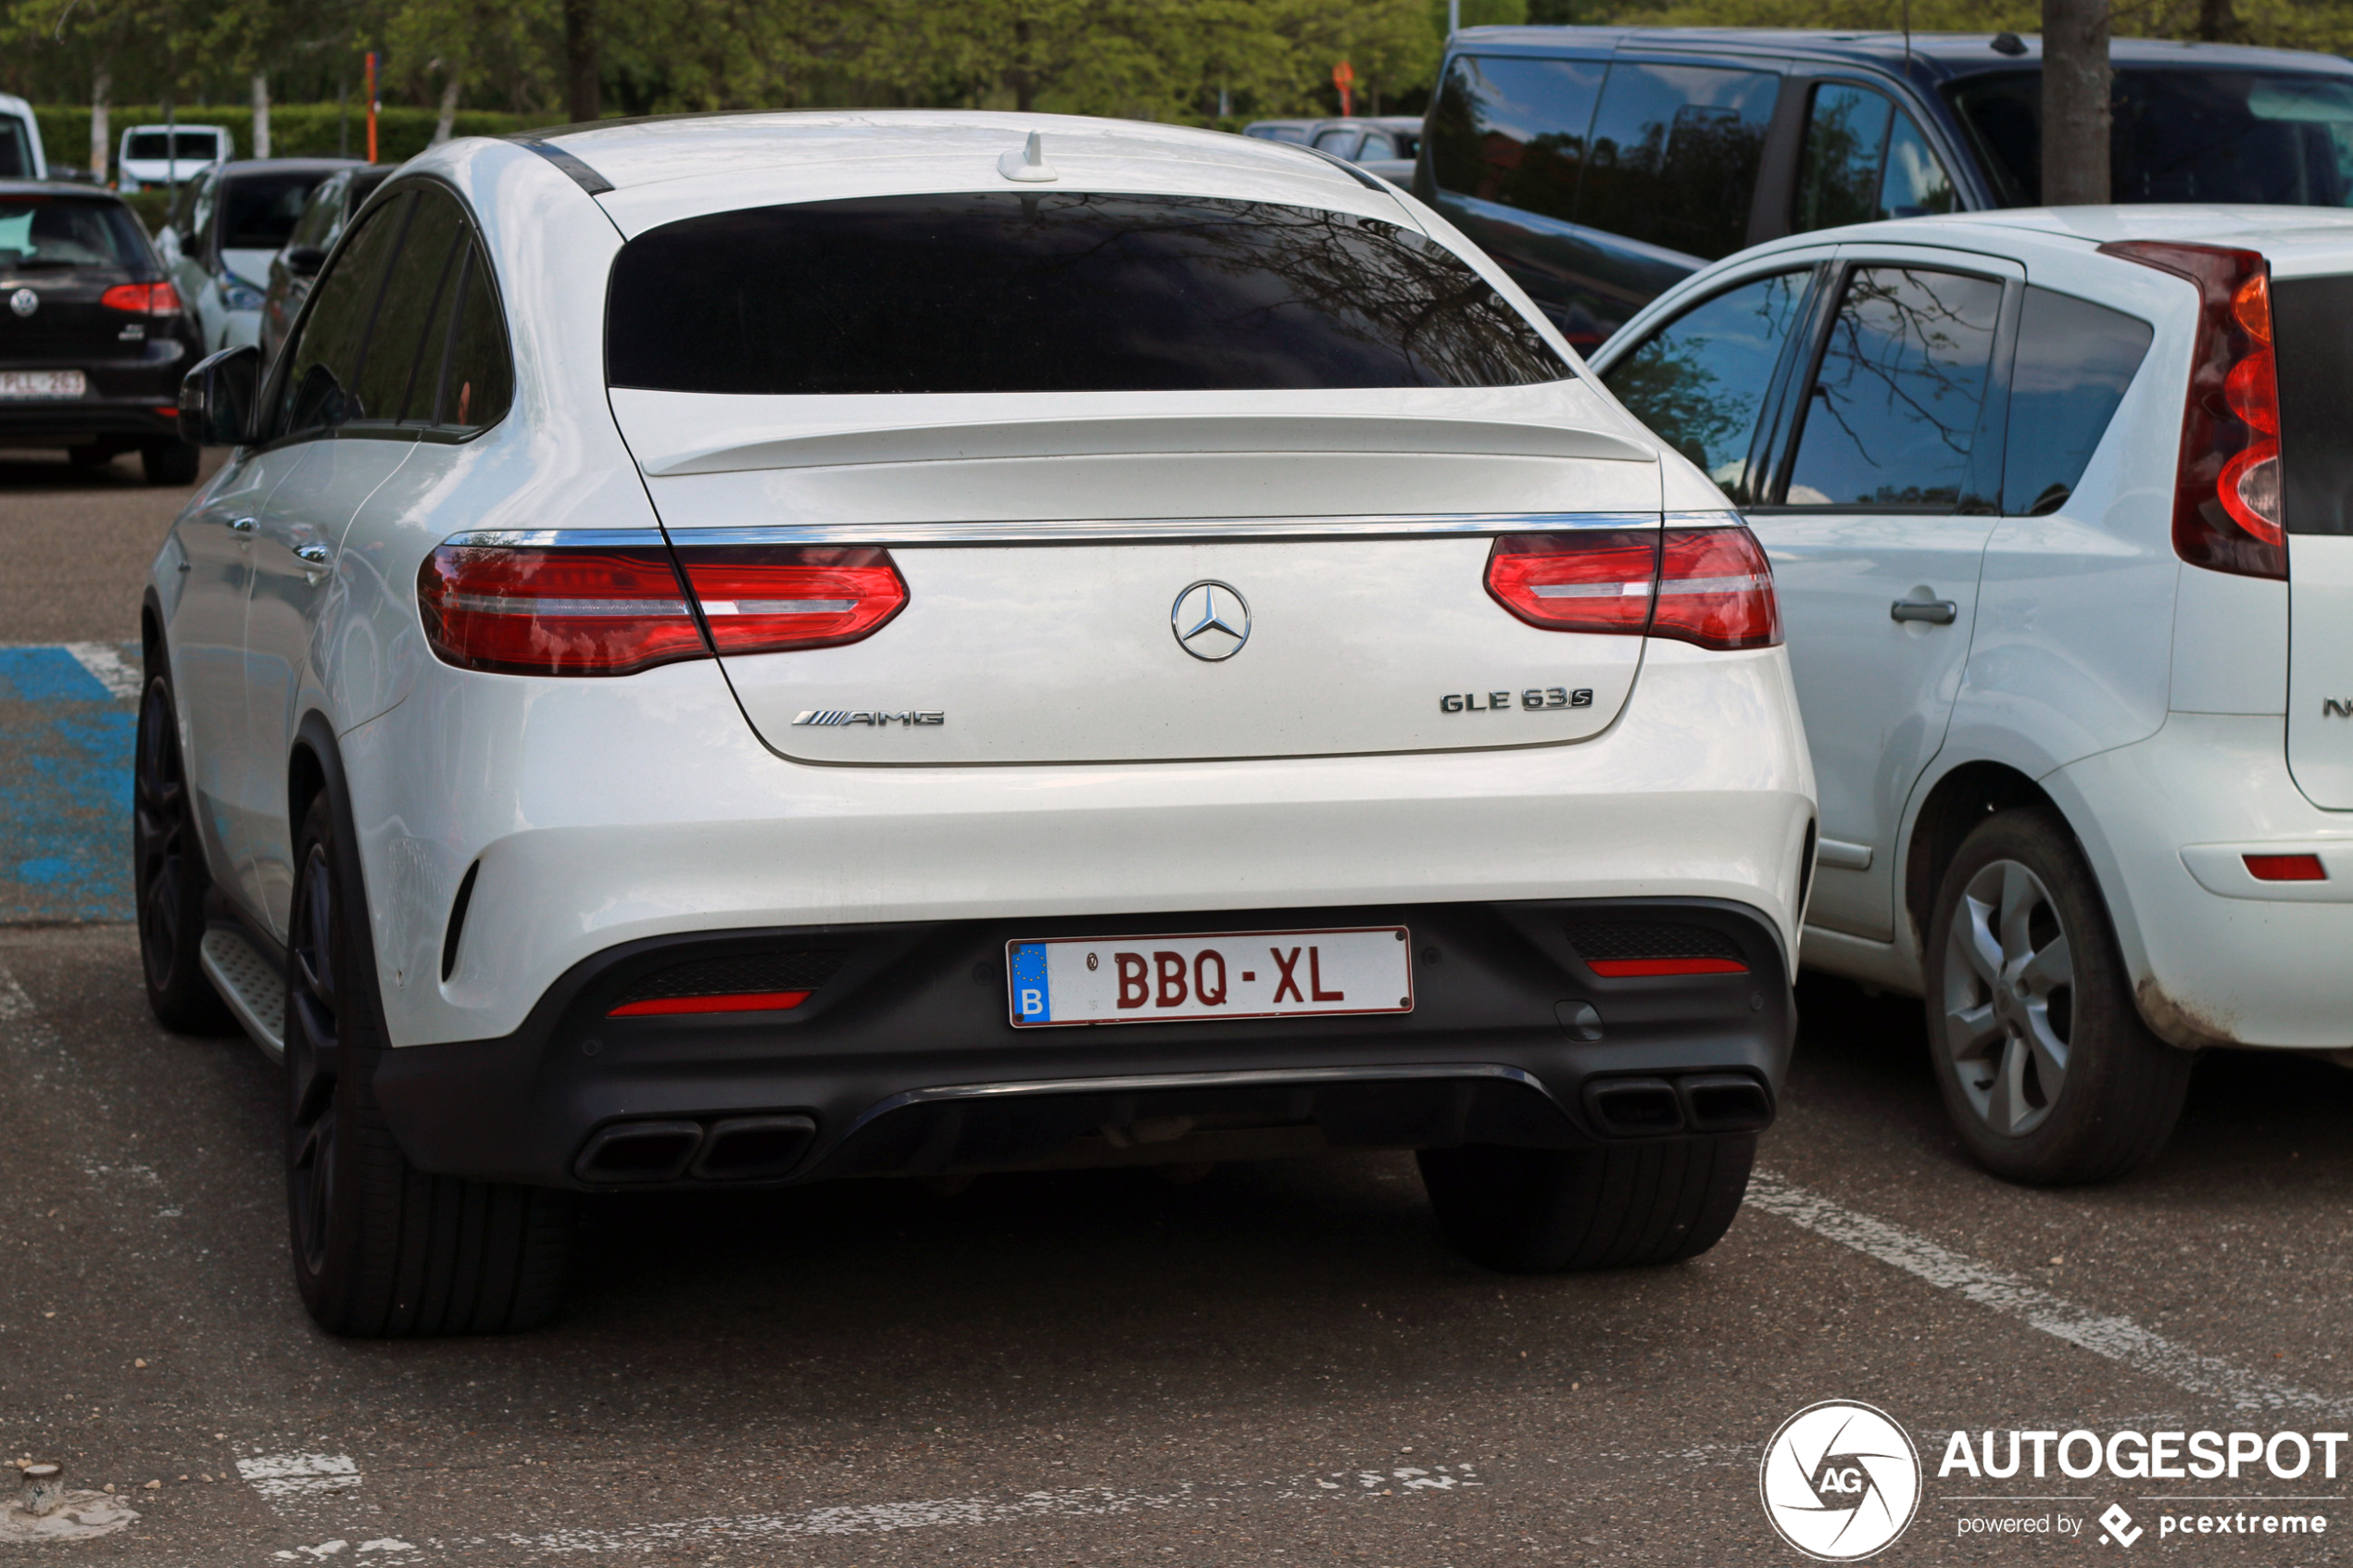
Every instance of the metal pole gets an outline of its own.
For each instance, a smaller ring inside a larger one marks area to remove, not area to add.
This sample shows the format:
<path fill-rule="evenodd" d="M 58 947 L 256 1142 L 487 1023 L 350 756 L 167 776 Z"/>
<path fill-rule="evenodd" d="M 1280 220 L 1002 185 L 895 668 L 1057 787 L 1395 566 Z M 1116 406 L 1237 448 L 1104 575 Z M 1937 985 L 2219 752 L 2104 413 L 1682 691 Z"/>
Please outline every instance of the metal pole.
<path fill-rule="evenodd" d="M 1461 0 L 1448 0 L 1448 22 L 1447 32 L 1450 39 L 1460 31 L 1460 20 Z"/>

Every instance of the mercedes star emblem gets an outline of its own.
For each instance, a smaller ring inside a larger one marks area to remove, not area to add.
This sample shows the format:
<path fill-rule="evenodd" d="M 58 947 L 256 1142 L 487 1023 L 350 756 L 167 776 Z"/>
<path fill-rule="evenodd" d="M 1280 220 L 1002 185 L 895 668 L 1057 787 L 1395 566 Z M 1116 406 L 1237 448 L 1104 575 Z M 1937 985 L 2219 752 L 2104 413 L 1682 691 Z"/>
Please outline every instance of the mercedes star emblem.
<path fill-rule="evenodd" d="M 1239 651 L 1249 638 L 1251 624 L 1248 605 L 1238 590 L 1222 582 L 1205 580 L 1188 586 L 1177 597 L 1172 609 L 1172 630 L 1180 646 L 1189 655 L 1206 661 L 1223 661 Z"/>
<path fill-rule="evenodd" d="M 41 299 L 37 292 L 30 288 L 19 288 L 11 295 L 8 303 L 13 312 L 20 318 L 30 318 L 39 307 Z"/>

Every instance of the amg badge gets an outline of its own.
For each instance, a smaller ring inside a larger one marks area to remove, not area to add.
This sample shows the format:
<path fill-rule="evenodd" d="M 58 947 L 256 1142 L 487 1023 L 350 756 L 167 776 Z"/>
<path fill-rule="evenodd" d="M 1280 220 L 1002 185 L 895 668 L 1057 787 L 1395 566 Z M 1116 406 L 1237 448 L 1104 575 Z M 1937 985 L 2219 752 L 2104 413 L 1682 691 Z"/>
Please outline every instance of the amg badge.
<path fill-rule="evenodd" d="M 944 723 L 944 712 L 936 710 L 923 711 L 914 710 L 889 712 L 878 710 L 803 710 L 791 721 L 794 726 L 825 726 L 862 725 L 883 727 L 897 724 L 911 727 L 940 725 Z"/>

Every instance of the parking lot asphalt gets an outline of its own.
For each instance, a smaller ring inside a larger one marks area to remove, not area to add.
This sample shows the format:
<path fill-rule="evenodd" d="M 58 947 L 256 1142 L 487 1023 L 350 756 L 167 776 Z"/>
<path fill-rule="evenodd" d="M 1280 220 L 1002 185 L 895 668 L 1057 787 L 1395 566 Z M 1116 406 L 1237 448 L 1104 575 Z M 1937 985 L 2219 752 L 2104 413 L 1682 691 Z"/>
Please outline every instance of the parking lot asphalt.
<path fill-rule="evenodd" d="M 2220 1052 L 2201 1063 L 2182 1130 L 2153 1168 L 2106 1188 L 2041 1192 L 2005 1186 L 1969 1166 L 1944 1125 L 1912 1002 L 1807 981 L 1799 1058 L 1745 1213 L 1716 1250 L 1676 1268 L 1526 1280 L 1481 1273 L 1444 1250 L 1406 1154 L 1225 1166 L 1187 1185 L 1142 1171 L 994 1176 L 956 1194 L 875 1181 L 714 1199 L 607 1199 L 592 1205 L 571 1305 L 549 1329 L 512 1338 L 381 1344 L 333 1340 L 302 1315 L 284 1251 L 278 1072 L 244 1041 L 168 1036 L 145 1013 L 130 927 L 58 911 L 0 921 L 0 1454 L 62 1463 L 69 1486 L 115 1489 L 137 1519 L 85 1543 L 0 1544 L 0 1558 L 116 1563 L 1214 1563 L 1797 1562 L 1759 1508 L 1758 1457 L 1786 1418 L 1822 1399 L 1869 1400 L 1907 1429 L 1927 1467 L 1919 1515 L 1881 1562 L 2017 1562 L 2082 1557 L 2284 1565 L 2353 1558 L 2353 1479 L 2248 1472 L 2216 1483 L 1937 1474 L 1952 1431 L 2352 1431 L 2353 1072 L 2285 1058 Z M 0 472 L 0 643 L 40 644 L 0 671 L 0 769 L 17 780 L 47 703 L 128 713 L 77 645 L 120 646 L 136 633 L 120 577 L 26 588 L 14 564 L 48 538 L 144 565 L 177 499 L 135 486 L 129 463 L 94 483 Z M 2159 1515 L 2195 1510 L 2326 1516 L 2321 1537 L 2159 1536 Z M 2133 1514 L 2134 1547 L 2108 1544 L 2097 1518 L 2113 1505 Z M 2007 1518 L 2046 1526 L 1989 1538 L 1964 1523 Z M 82 533 L 41 519 L 82 507 Z"/>

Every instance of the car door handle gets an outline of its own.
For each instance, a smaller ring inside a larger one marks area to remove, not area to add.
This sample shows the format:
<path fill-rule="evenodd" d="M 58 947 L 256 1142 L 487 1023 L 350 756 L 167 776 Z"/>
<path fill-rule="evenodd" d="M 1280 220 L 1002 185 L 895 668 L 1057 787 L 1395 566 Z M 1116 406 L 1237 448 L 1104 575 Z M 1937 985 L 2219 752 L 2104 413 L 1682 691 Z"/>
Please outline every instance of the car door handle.
<path fill-rule="evenodd" d="M 1957 607 L 1956 601 L 1944 600 L 1922 601 L 1898 600 L 1892 604 L 1890 613 L 1892 620 L 1898 622 L 1917 621 L 1939 625 L 1952 624 L 1957 618 Z"/>
<path fill-rule="evenodd" d="M 324 564 L 330 558 L 330 550 L 323 544 L 311 543 L 296 547 L 293 552 L 299 559 L 315 564 Z"/>

